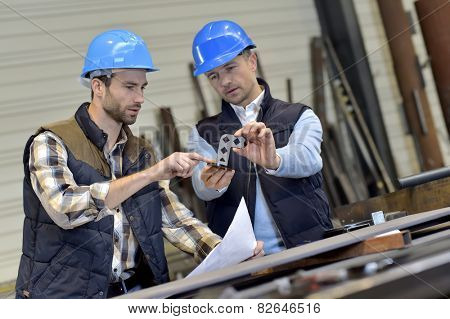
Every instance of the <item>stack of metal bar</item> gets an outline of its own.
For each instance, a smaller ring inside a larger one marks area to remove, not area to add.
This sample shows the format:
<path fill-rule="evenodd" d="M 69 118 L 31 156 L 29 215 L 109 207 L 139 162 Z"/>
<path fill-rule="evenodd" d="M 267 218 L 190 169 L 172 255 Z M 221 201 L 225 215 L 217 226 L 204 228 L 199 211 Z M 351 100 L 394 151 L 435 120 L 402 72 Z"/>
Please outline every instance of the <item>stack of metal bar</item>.
<path fill-rule="evenodd" d="M 441 209 L 410 215 L 359 229 L 288 250 L 194 277 L 179 280 L 123 296 L 123 298 L 160 298 L 164 297 L 181 298 L 340 298 L 409 298 L 448 297 L 450 293 L 450 277 L 447 270 L 450 265 L 450 206 Z"/>

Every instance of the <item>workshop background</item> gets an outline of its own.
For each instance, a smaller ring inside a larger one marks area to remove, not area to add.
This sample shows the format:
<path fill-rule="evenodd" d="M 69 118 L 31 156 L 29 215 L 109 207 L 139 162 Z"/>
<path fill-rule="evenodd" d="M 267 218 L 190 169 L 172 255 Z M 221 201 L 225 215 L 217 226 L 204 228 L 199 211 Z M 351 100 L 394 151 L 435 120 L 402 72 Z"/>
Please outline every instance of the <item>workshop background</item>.
<path fill-rule="evenodd" d="M 419 128 L 432 139 L 426 142 L 417 137 L 416 129 L 405 111 L 405 101 L 401 89 L 402 80 L 398 78 L 395 56 L 389 45 L 381 9 L 383 0 L 338 0 L 334 1 L 292 0 L 274 1 L 240 0 L 217 1 L 209 0 L 138 0 L 125 2 L 117 0 L 0 0 L 0 144 L 2 148 L 0 156 L 0 286 L 4 291 L 14 284 L 21 252 L 23 213 L 22 208 L 23 148 L 28 137 L 42 124 L 70 117 L 81 103 L 89 100 L 90 92 L 78 82 L 87 46 L 95 35 L 107 29 L 121 28 L 130 29 L 143 37 L 147 43 L 155 64 L 162 71 L 148 75 L 149 86 L 145 93 L 146 99 L 137 122 L 132 128 L 135 133 L 151 139 L 160 149 L 161 155 L 175 148 L 183 149 L 191 127 L 206 113 L 212 115 L 219 111 L 218 99 L 202 77 L 193 81 L 189 68 L 192 40 L 196 32 L 207 22 L 216 19 L 229 19 L 238 22 L 256 43 L 261 75 L 269 82 L 273 96 L 282 99 L 296 101 L 315 107 L 314 73 L 311 42 L 320 45 L 324 79 L 323 96 L 327 125 L 338 127 L 342 117 L 336 106 L 339 92 L 330 79 L 337 66 L 331 59 L 333 50 L 348 71 L 347 76 L 358 106 L 348 98 L 348 92 L 342 92 L 346 107 L 361 109 L 383 165 L 381 171 L 376 156 L 372 162 L 380 173 L 370 176 L 370 161 L 364 160 L 364 148 L 351 141 L 356 162 L 361 157 L 359 168 L 363 181 L 368 185 L 363 192 L 346 190 L 344 179 L 333 203 L 344 203 L 391 191 L 384 183 L 387 177 L 395 188 L 397 179 L 424 171 L 450 165 L 450 147 L 448 131 L 443 113 L 450 108 L 439 96 L 431 62 L 413 0 L 392 1 L 402 6 L 409 25 L 405 32 L 412 42 L 419 75 L 423 91 L 418 108 Z M 184 262 L 184 257 L 174 257 L 170 263 L 173 277 L 177 275 L 177 262 Z M 423 142 L 433 148 L 432 160 L 424 156 Z M 178 130 L 179 144 L 170 127 L 172 120 Z M 340 135 L 355 140 L 347 126 Z M 190 207 L 199 207 L 192 198 L 183 197 Z M 177 190 L 182 193 L 190 191 L 186 185 Z M 449 11 L 448 1 L 430 1 L 447 4 L 443 10 Z M 327 35 L 327 42 L 317 39 Z M 168 150 L 165 140 L 173 144 Z M 372 154 L 369 143 L 368 152 Z"/>

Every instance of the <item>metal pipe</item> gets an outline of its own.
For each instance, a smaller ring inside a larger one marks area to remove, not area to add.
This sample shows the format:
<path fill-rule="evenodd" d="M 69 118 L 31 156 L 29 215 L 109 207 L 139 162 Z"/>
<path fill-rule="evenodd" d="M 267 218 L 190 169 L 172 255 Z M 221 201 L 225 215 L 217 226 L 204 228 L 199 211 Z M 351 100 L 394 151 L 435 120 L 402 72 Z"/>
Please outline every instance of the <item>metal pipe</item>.
<path fill-rule="evenodd" d="M 308 244 L 285 250 L 281 252 L 260 258 L 255 259 L 197 276 L 190 277 L 123 295 L 117 298 L 122 299 L 135 298 L 139 299 L 146 298 L 163 298 L 220 283 L 274 267 L 292 262 L 356 243 L 383 233 L 397 229 L 405 229 L 409 227 L 450 215 L 450 209 L 449 207 L 433 211 L 416 214 L 397 219 L 384 223 L 365 228 Z"/>
<path fill-rule="evenodd" d="M 415 175 L 405 177 L 398 180 L 399 186 L 402 188 L 411 187 L 419 185 L 436 180 L 443 178 L 449 177 L 450 175 L 450 167 L 444 167 L 442 168 L 441 168 L 425 172 Z"/>
<path fill-rule="evenodd" d="M 424 40 L 430 60 L 434 79 L 446 125 L 450 137 L 450 69 L 449 65 L 450 49 L 450 29 L 449 25 L 450 17 L 450 4 L 448 0 L 419 0 L 415 2 L 416 10 L 419 20 Z"/>
<path fill-rule="evenodd" d="M 293 103 L 293 93 L 292 82 L 291 78 L 287 78 L 286 80 L 287 94 L 287 100 L 289 103 Z"/>
<path fill-rule="evenodd" d="M 354 5 L 355 1 L 349 0 L 314 0 L 323 36 L 329 37 L 336 52 L 338 58 L 341 63 L 350 86 L 366 121 L 367 125 L 391 180 L 395 180 L 398 178 L 392 152 L 395 148 L 391 147 L 387 134 L 382 114 L 381 103 L 378 99 L 374 82 L 364 43 L 358 18 Z M 332 77 L 339 75 L 333 70 Z"/>
<path fill-rule="evenodd" d="M 418 140 L 418 152 L 423 159 L 423 165 L 422 170 L 428 170 L 438 168 L 444 165 L 442 156 L 435 130 L 429 103 L 425 92 L 420 82 L 419 73 L 417 69 L 414 48 L 409 30 L 410 26 L 401 1 L 383 0 L 377 0 L 389 45 L 397 80 L 401 94 L 403 98 L 403 106 L 414 137 Z M 417 90 L 417 99 L 422 107 L 423 115 L 426 125 L 428 134 L 423 134 L 414 97 L 414 90 Z"/>

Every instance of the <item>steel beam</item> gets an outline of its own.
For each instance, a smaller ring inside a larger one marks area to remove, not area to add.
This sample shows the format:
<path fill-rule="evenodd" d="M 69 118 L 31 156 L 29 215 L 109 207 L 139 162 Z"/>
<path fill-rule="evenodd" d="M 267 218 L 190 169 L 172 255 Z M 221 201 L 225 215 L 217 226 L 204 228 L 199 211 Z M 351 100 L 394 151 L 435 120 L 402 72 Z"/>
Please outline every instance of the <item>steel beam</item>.
<path fill-rule="evenodd" d="M 437 91 L 438 93 L 444 118 L 449 136 L 450 136 L 450 69 L 449 65 L 450 51 L 450 29 L 449 25 L 450 17 L 450 2 L 447 0 L 420 0 L 415 2 L 416 11 L 420 22 L 422 33 L 429 57 Z"/>
<path fill-rule="evenodd" d="M 410 25 L 401 1 L 383 0 L 377 0 L 392 58 L 397 80 L 403 100 L 403 104 L 408 122 L 412 133 L 417 143 L 418 151 L 422 170 L 428 170 L 438 168 L 444 165 L 442 156 L 438 142 L 437 137 L 427 96 L 420 80 L 420 73 L 409 29 Z"/>
<path fill-rule="evenodd" d="M 315 0 L 315 4 L 321 26 L 322 34 L 329 37 L 336 52 L 338 58 L 341 63 L 353 93 L 367 123 L 371 134 L 377 147 L 391 180 L 396 180 L 397 174 L 380 107 L 368 60 L 357 17 L 352 0 Z M 337 75 L 337 69 L 334 74 Z"/>
<path fill-rule="evenodd" d="M 244 276 L 247 276 L 253 273 L 292 262 L 360 242 L 367 239 L 386 232 L 398 229 L 405 229 L 409 227 L 450 215 L 450 207 L 408 216 L 351 232 L 297 247 L 283 251 L 279 253 L 252 260 L 201 275 L 192 277 L 145 289 L 132 293 L 120 296 L 119 298 L 124 299 L 136 298 L 140 299 L 157 298 L 165 298 L 174 295 L 190 291 Z"/>

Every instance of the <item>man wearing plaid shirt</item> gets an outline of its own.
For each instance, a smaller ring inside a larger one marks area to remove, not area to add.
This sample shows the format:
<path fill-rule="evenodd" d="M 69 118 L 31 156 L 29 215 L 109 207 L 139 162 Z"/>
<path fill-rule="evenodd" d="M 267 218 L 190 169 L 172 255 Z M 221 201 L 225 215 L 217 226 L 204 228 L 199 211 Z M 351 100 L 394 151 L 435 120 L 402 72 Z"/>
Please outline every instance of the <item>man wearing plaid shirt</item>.
<path fill-rule="evenodd" d="M 169 281 L 167 263 L 164 253 L 163 236 L 180 249 L 193 255 L 200 262 L 222 239 L 210 231 L 208 227 L 194 217 L 169 188 L 168 180 L 176 176 L 189 177 L 199 161 L 211 161 L 195 153 L 177 153 L 157 162 L 151 145 L 142 139 L 134 136 L 128 126 L 134 123 L 144 100 L 143 91 L 147 85 L 146 72 L 156 71 L 145 43 L 140 37 L 126 30 L 112 30 L 100 34 L 91 42 L 81 76 L 91 89 L 92 102 L 81 105 L 71 119 L 41 127 L 29 140 L 24 150 L 24 209 L 25 213 L 23 249 L 16 286 L 16 297 L 21 298 L 102 298 L 111 297 Z M 254 255 L 262 254 L 262 247 L 258 246 Z"/>

